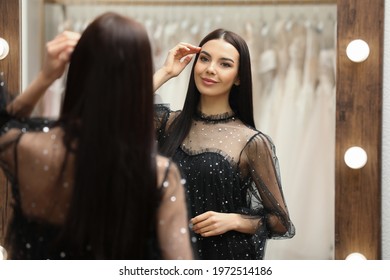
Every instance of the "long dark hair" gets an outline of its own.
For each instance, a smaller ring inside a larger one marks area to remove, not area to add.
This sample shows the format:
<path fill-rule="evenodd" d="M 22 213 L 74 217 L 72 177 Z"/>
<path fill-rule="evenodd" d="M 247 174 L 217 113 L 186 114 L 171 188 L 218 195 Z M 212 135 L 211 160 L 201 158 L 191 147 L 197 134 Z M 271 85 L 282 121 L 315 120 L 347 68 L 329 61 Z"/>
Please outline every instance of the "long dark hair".
<path fill-rule="evenodd" d="M 235 33 L 224 29 L 217 29 L 210 33 L 199 43 L 200 48 L 208 41 L 216 39 L 222 39 L 235 47 L 240 55 L 238 74 L 240 81 L 240 86 L 233 85 L 229 97 L 229 102 L 231 107 L 235 112 L 237 117 L 248 126 L 255 127 L 253 115 L 252 86 L 252 79 L 250 57 L 249 50 L 245 40 Z M 185 101 L 182 111 L 176 119 L 172 123 L 168 129 L 167 133 L 168 137 L 165 137 L 160 144 L 161 153 L 168 156 L 172 156 L 188 134 L 191 127 L 191 123 L 193 118 L 197 112 L 198 106 L 200 99 L 200 93 L 195 84 L 194 73 L 194 68 L 199 56 L 199 52 L 195 57 L 195 63 L 193 64 Z"/>
<path fill-rule="evenodd" d="M 153 116 L 152 59 L 150 42 L 143 26 L 129 18 L 113 13 L 105 13 L 93 21 L 83 33 L 72 55 L 66 85 L 65 96 L 60 118 L 60 122 L 65 131 L 64 142 L 68 150 L 75 154 L 74 189 L 69 211 L 64 229 L 64 238 L 77 258 L 117 259 L 142 259 L 146 257 L 146 246 L 150 235 L 150 231 L 155 222 L 155 214 L 159 199 L 157 188 L 155 153 L 155 142 Z"/>

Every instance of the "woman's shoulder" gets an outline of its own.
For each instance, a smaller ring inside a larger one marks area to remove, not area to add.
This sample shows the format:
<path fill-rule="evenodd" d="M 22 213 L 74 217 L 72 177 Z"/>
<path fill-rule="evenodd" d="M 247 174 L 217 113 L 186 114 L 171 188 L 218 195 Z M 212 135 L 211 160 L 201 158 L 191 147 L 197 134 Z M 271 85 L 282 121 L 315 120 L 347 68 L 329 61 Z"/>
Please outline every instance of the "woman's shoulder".
<path fill-rule="evenodd" d="M 158 117 L 162 117 L 165 116 L 169 118 L 178 116 L 181 112 L 181 110 L 174 110 L 170 108 L 169 104 L 155 104 L 155 110 L 156 114 Z"/>
<path fill-rule="evenodd" d="M 0 145 L 1 159 L 7 162 L 8 161 L 14 160 L 13 154 L 17 152 L 18 154 L 29 153 L 36 153 L 41 156 L 43 148 L 44 147 L 55 142 L 56 136 L 60 136 L 62 130 L 59 128 L 51 128 L 47 127 L 41 130 L 30 130 L 30 126 L 15 121 L 14 124 L 12 120 L 2 127 L 1 126 L 0 141 Z M 37 152 L 36 148 L 41 148 Z"/>
<path fill-rule="evenodd" d="M 46 162 L 46 165 L 52 167 L 62 160 L 63 160 L 65 153 L 65 148 L 62 141 L 63 135 L 64 133 L 61 127 L 54 127 L 45 132 L 41 131 L 35 131 L 25 132 L 20 135 L 20 139 L 17 144 L 17 148 L 18 158 L 22 160 L 19 163 L 21 167 L 26 166 L 28 167 L 32 163 L 23 159 L 29 159 L 35 162 Z"/>
<path fill-rule="evenodd" d="M 254 129 L 256 130 L 254 130 L 255 132 L 253 136 L 253 140 L 256 141 L 264 141 L 268 143 L 273 144 L 273 140 L 272 140 L 271 136 L 270 136 L 267 134 L 259 130 Z"/>
<path fill-rule="evenodd" d="M 61 127 L 51 127 L 53 128 L 48 128 L 42 131 L 32 131 L 24 132 L 20 141 L 20 147 L 26 149 L 34 151 L 40 152 L 46 147 L 53 146 L 54 143 L 58 149 L 58 145 L 62 143 L 61 139 L 65 133 Z"/>
<path fill-rule="evenodd" d="M 182 110 L 173 110 L 166 104 L 155 104 L 155 118 L 156 124 L 159 129 L 161 128 L 165 129 L 165 128 L 170 126 L 175 119 L 180 115 L 181 111 Z"/>
<path fill-rule="evenodd" d="M 157 171 L 159 174 L 157 175 L 163 174 L 163 175 L 168 172 L 174 172 L 178 171 L 178 167 L 177 166 L 173 161 L 172 159 L 161 155 L 157 155 L 156 157 Z"/>
<path fill-rule="evenodd" d="M 157 171 L 159 172 L 164 171 L 168 169 L 171 162 L 171 160 L 170 159 L 166 157 L 161 155 L 157 155 L 156 157 Z"/>
<path fill-rule="evenodd" d="M 61 141 L 63 133 L 62 128 L 53 128 L 46 132 L 30 131 L 26 132 L 20 129 L 12 128 L 0 137 L 0 149 L 1 153 L 0 156 L 2 161 L 12 170 L 13 170 L 17 162 L 20 168 L 22 168 L 33 164 L 33 162 L 48 162 L 51 166 L 58 159 L 62 159 L 65 153 L 65 149 Z"/>
<path fill-rule="evenodd" d="M 246 147 L 249 147 L 254 145 L 257 146 L 265 146 L 269 148 L 274 149 L 274 143 L 271 137 L 267 134 L 263 132 L 262 131 L 250 126 L 246 126 L 247 143 Z"/>
<path fill-rule="evenodd" d="M 157 155 L 156 160 L 158 184 L 158 186 L 166 186 L 168 185 L 170 181 L 180 181 L 181 177 L 180 171 L 179 170 L 177 166 L 172 160 L 172 159 L 165 157 L 166 156 Z"/>
<path fill-rule="evenodd" d="M 240 133 L 246 137 L 247 138 L 247 142 L 255 141 L 262 137 L 266 138 L 270 138 L 266 134 L 254 127 L 247 124 L 246 124 L 240 120 L 240 125 L 239 123 Z"/>

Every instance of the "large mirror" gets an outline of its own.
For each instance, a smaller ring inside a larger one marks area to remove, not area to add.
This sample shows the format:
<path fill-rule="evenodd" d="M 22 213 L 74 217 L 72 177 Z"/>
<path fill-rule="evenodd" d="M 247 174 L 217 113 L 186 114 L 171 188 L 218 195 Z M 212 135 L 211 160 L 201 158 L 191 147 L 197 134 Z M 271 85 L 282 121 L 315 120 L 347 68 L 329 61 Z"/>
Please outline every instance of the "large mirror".
<path fill-rule="evenodd" d="M 119 3 L 109 4 L 107 0 L 97 4 L 90 1 L 62 1 L 63 6 L 58 3 L 47 3 L 44 7 L 43 37 L 45 41 L 54 37 L 60 30 L 68 29 L 82 32 L 91 19 L 107 10 L 113 10 L 133 17 L 144 23 L 148 30 L 152 44 L 156 70 L 162 65 L 169 50 L 180 41 L 198 44 L 205 35 L 216 28 L 221 27 L 237 32 L 247 41 L 251 54 L 254 97 L 254 108 L 256 127 L 274 140 L 281 170 L 282 182 L 291 217 L 297 229 L 296 236 L 290 240 L 269 240 L 266 255 L 267 259 L 334 259 L 334 201 L 335 184 L 334 176 L 335 152 L 336 34 L 337 4 L 326 1 L 310 4 L 288 3 L 278 4 L 265 1 L 241 2 L 219 1 L 217 6 L 214 1 L 204 1 L 188 4 L 188 1 L 166 1 L 160 5 L 147 5 L 149 1 L 132 1 L 123 4 Z M 168 82 L 157 92 L 156 101 L 167 104 L 173 109 L 181 109 L 183 105 L 191 67 L 187 68 L 179 77 Z M 59 79 L 51 88 L 41 104 L 41 114 L 54 117 L 58 114 L 64 82 Z"/>
<path fill-rule="evenodd" d="M 345 57 L 344 50 L 348 41 L 357 36 L 364 36 L 367 31 L 358 24 L 364 10 L 380 11 L 381 1 L 373 1 L 363 7 L 361 1 L 312 0 L 290 1 L 277 0 L 237 1 L 138 1 L 122 0 L 118 1 L 98 0 L 91 1 L 73 0 L 21 0 L 23 13 L 22 40 L 22 89 L 26 86 L 37 72 L 44 42 L 65 28 L 81 31 L 92 17 L 108 9 L 121 11 L 142 21 L 149 30 L 154 47 L 157 68 L 164 58 L 168 49 L 179 41 L 186 41 L 196 44 L 203 35 L 214 28 L 222 26 L 235 31 L 245 37 L 251 49 L 254 83 L 256 126 L 274 139 L 281 166 L 282 182 L 291 217 L 297 228 L 297 235 L 291 240 L 269 242 L 266 255 L 266 259 L 339 259 L 354 251 L 359 251 L 372 259 L 380 258 L 380 241 L 370 242 L 380 236 L 378 232 L 380 214 L 376 219 L 362 217 L 374 224 L 375 233 L 367 237 L 365 233 L 360 236 L 362 242 L 369 240 L 368 245 L 361 249 L 359 239 L 346 224 L 346 220 L 354 221 L 355 216 L 344 202 L 344 197 L 355 192 L 363 180 L 349 179 L 364 176 L 371 182 L 373 194 L 369 201 L 375 205 L 379 186 L 378 173 L 354 171 L 352 175 L 345 168 L 341 159 L 346 147 L 360 142 L 352 141 L 349 136 L 339 129 L 355 116 L 345 108 L 347 94 L 342 91 L 350 80 L 345 74 L 355 75 L 359 74 Z M 164 86 L 158 93 L 157 102 L 169 103 L 172 108 L 180 109 L 185 96 L 175 96 L 172 89 L 185 86 L 189 75 L 184 73 L 179 79 Z M 63 85 L 61 80 L 50 89 L 54 92 L 50 98 L 43 100 L 38 110 L 48 116 L 55 116 L 58 112 Z M 374 118 L 375 124 L 361 124 L 379 129 L 380 125 L 379 119 Z M 373 22 L 378 14 L 373 14 L 371 18 L 366 16 L 366 22 Z M 378 151 L 373 148 L 369 152 L 375 157 Z M 381 89 L 381 81 L 377 80 L 376 90 Z M 347 236 L 352 237 L 353 243 L 345 242 Z M 382 30 L 373 28 L 372 34 Z M 373 110 L 381 108 L 379 102 Z M 376 207 L 372 213 L 379 214 Z M 340 38 L 340 34 L 349 36 Z"/>

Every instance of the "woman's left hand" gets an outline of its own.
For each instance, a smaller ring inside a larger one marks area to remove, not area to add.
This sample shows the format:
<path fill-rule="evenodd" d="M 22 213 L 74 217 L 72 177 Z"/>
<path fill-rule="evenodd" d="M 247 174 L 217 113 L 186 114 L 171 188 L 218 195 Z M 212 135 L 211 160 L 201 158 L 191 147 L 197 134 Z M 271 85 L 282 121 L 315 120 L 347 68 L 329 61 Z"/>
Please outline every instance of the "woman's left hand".
<path fill-rule="evenodd" d="M 207 237 L 219 235 L 231 230 L 236 230 L 238 221 L 237 219 L 239 215 L 234 213 L 221 213 L 212 211 L 208 211 L 195 217 L 190 220 L 193 226 L 192 228 L 195 233 L 199 234 L 204 237 Z"/>

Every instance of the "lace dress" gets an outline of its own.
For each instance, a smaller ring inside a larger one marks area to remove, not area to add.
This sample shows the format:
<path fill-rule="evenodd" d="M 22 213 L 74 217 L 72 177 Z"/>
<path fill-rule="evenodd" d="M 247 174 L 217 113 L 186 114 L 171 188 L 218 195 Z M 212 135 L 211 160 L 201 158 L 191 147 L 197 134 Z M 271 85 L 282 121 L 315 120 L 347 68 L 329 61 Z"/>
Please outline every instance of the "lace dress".
<path fill-rule="evenodd" d="M 265 251 L 266 241 L 269 238 L 281 239 L 294 237 L 295 229 L 290 219 L 282 191 L 278 163 L 272 142 L 266 135 L 245 125 L 233 115 L 228 114 L 209 116 L 199 114 L 194 117 L 191 129 L 187 137 L 177 150 L 173 158 L 181 169 L 187 182 L 187 196 L 192 217 L 210 210 L 225 213 L 238 213 L 246 215 L 250 218 L 261 218 L 255 234 L 246 234 L 235 231 L 231 231 L 217 236 L 203 238 L 199 235 L 195 236 L 197 240 L 196 244 L 197 256 L 201 259 L 263 259 Z M 166 132 L 167 127 L 180 111 L 172 112 L 164 106 L 156 106 L 157 116 L 156 121 L 159 142 L 165 137 L 169 137 Z M 278 230 L 276 225 L 283 225 L 284 230 Z"/>
<path fill-rule="evenodd" d="M 67 163 L 63 166 L 66 150 L 62 141 L 63 131 L 61 127 L 52 126 L 53 122 L 43 119 L 16 120 L 5 111 L 4 94 L 0 93 L 0 165 L 10 183 L 12 191 L 10 196 L 12 208 L 12 218 L 7 221 L 1 221 L 7 228 L 6 242 L 5 247 L 11 259 L 95 259 L 91 249 L 86 247 L 84 252 L 73 254 L 66 245 L 57 241 L 65 219 L 72 193 L 73 164 L 74 160 L 72 153 L 68 154 Z M 145 259 L 185 259 L 192 258 L 193 254 L 190 242 L 185 194 L 179 171 L 175 164 L 171 164 L 168 158 L 157 156 L 157 177 L 161 186 L 157 191 L 163 193 L 157 213 L 157 223 L 150 231 L 149 243 L 145 251 Z M 58 176 L 64 166 L 64 172 L 62 176 Z M 2 189 L 8 186 L 0 185 Z"/>

